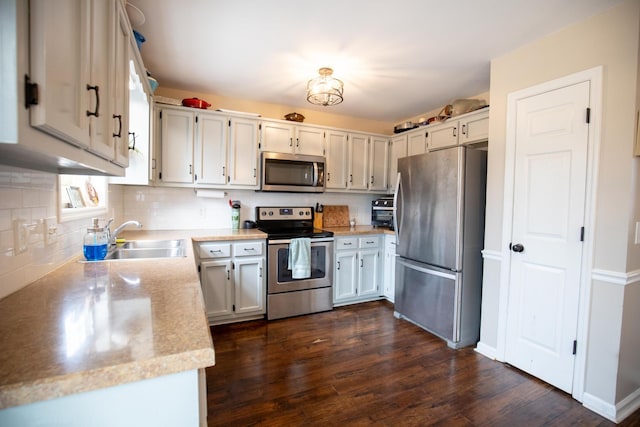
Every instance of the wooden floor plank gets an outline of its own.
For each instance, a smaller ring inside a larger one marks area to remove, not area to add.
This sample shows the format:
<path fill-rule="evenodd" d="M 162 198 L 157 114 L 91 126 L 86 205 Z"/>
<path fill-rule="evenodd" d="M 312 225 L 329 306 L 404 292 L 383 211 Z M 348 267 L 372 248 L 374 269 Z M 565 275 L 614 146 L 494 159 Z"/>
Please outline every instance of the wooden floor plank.
<path fill-rule="evenodd" d="M 211 327 L 216 354 L 216 366 L 207 369 L 208 426 L 249 426 L 422 426 L 431 425 L 454 426 L 563 426 L 567 425 L 608 427 L 616 425 L 586 409 L 568 395 L 543 382 L 507 365 L 487 359 L 470 348 L 451 350 L 443 341 L 408 322 L 393 318 L 392 304 L 380 301 L 339 308 L 329 312 L 267 322 L 257 321 Z M 640 410 L 619 425 L 625 427 L 640 426 Z"/>

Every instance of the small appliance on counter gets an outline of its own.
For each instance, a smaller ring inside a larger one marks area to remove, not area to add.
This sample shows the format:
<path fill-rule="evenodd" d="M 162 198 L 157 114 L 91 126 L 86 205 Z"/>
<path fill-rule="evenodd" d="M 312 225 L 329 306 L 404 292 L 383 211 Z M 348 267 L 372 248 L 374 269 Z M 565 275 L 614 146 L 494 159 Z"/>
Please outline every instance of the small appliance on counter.
<path fill-rule="evenodd" d="M 377 199 L 372 201 L 371 221 L 371 225 L 375 227 L 383 227 L 393 229 L 394 221 L 393 223 L 394 201 L 393 197 L 390 196 Z"/>

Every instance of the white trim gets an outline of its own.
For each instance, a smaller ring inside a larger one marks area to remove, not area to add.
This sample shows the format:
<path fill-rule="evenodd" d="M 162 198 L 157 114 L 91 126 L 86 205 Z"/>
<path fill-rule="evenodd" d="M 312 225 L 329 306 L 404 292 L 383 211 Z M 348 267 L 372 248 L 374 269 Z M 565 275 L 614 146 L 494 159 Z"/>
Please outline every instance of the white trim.
<path fill-rule="evenodd" d="M 640 408 L 640 388 L 629 395 L 624 399 L 616 404 L 615 408 L 616 414 L 614 422 L 618 423 L 622 421 L 632 414 Z"/>
<path fill-rule="evenodd" d="M 595 229 L 595 221 L 598 169 L 601 135 L 602 109 L 602 85 L 603 67 L 599 66 L 510 93 L 507 98 L 506 132 L 504 174 L 503 224 L 501 246 L 503 250 L 499 289 L 498 321 L 496 359 L 504 362 L 506 351 L 506 333 L 509 293 L 509 283 L 511 268 L 511 258 L 506 249 L 510 243 L 513 223 L 514 181 L 515 167 L 516 105 L 519 100 L 586 81 L 590 81 L 590 95 L 591 121 L 589 128 L 587 160 L 587 174 L 584 223 L 587 231 L 583 247 L 580 286 L 580 300 L 578 304 L 577 340 L 584 344 L 584 348 L 588 348 L 588 331 L 590 314 L 589 310 L 591 294 L 591 273 L 594 250 L 593 232 L 588 232 Z M 586 369 L 586 352 L 579 352 L 575 360 L 572 396 L 581 402 L 583 398 Z"/>
<path fill-rule="evenodd" d="M 591 279 L 609 283 L 612 284 L 625 286 L 640 282 L 640 270 L 636 270 L 628 273 L 620 272 L 598 269 L 594 269 L 591 273 Z"/>
<path fill-rule="evenodd" d="M 588 409 L 606 418 L 611 421 L 615 422 L 615 416 L 616 408 L 614 405 L 607 402 L 586 392 L 583 395 L 583 406 Z"/>
<path fill-rule="evenodd" d="M 481 251 L 481 253 L 484 258 L 482 259 L 491 260 L 502 262 L 502 254 L 501 252 L 492 250 L 485 249 Z"/>
<path fill-rule="evenodd" d="M 481 342 L 478 342 L 475 351 L 488 358 L 492 360 L 496 360 L 496 348 L 494 347 L 489 346 Z"/>

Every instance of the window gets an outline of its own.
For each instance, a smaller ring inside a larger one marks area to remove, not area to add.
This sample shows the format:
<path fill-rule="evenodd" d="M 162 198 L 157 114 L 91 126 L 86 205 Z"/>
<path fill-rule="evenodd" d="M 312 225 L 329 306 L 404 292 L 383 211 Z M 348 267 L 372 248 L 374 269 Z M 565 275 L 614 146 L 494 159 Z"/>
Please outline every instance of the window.
<path fill-rule="evenodd" d="M 59 222 L 67 221 L 82 218 L 104 216 L 108 210 L 108 187 L 107 178 L 102 176 L 66 175 L 59 175 L 58 184 L 58 210 Z"/>

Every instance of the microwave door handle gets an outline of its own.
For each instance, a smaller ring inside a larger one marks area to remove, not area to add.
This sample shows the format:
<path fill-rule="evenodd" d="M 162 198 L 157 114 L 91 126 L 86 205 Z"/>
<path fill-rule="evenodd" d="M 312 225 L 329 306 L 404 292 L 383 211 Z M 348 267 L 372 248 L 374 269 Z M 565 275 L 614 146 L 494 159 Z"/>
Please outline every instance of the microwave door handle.
<path fill-rule="evenodd" d="M 317 162 L 313 162 L 313 186 L 316 187 L 318 186 L 319 172 L 318 164 Z"/>

